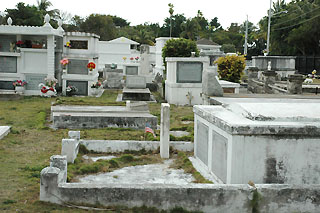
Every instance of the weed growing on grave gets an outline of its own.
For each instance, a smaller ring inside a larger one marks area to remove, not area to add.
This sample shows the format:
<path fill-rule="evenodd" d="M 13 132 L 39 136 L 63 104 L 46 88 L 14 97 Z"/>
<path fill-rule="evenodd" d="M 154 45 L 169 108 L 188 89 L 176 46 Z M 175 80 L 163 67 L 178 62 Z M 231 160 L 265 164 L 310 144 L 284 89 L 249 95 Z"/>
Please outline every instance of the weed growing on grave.
<path fill-rule="evenodd" d="M 175 161 L 171 166 L 171 168 L 178 169 L 182 169 L 187 173 L 192 174 L 195 179 L 194 183 L 213 183 L 210 181 L 205 179 L 193 166 L 191 162 L 191 161 L 187 158 L 193 154 L 191 153 L 180 152 L 178 151 L 177 159 Z"/>
<path fill-rule="evenodd" d="M 79 154 L 78 157 L 73 164 L 68 165 L 68 182 L 71 182 L 75 180 L 74 178 L 78 175 L 82 175 L 103 172 L 111 172 L 117 169 L 129 166 L 141 165 L 145 165 L 150 164 L 162 162 L 161 158 L 157 155 L 146 155 L 134 156 L 130 154 L 123 154 L 116 158 L 114 158 L 110 160 L 99 160 L 95 162 L 93 162 L 90 160 L 83 160 L 82 155 Z"/>

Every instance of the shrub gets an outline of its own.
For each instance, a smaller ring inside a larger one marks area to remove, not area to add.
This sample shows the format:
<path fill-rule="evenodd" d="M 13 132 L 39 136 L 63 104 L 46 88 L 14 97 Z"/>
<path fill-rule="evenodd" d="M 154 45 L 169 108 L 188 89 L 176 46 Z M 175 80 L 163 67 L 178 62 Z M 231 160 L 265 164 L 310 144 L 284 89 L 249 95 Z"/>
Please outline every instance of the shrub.
<path fill-rule="evenodd" d="M 195 42 L 191 40 L 182 38 L 178 38 L 180 39 L 171 39 L 167 41 L 162 50 L 162 56 L 165 64 L 165 58 L 168 57 L 189 57 L 191 56 L 191 52 L 195 52 L 196 54 L 194 55 L 199 56 L 199 51 Z"/>
<path fill-rule="evenodd" d="M 239 56 L 233 55 L 231 56 L 227 56 L 218 58 L 214 63 L 217 64 L 218 68 L 218 71 L 220 79 L 229 81 L 239 83 L 240 79 L 243 74 L 243 70 L 245 69 L 245 57 L 243 56 Z"/>

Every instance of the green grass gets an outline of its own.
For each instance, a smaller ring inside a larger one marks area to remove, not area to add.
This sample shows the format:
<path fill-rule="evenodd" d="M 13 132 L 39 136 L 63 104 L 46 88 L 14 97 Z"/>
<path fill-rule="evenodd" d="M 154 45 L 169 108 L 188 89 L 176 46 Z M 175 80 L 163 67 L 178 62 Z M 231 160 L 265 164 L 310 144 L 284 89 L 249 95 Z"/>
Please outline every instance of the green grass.
<path fill-rule="evenodd" d="M 188 158 L 188 157 L 192 155 L 191 153 L 177 152 L 177 157 L 174 163 L 171 167 L 177 169 L 182 169 L 187 173 L 192 174 L 195 180 L 194 182 L 197 183 L 212 183 L 212 182 L 204 178 L 193 166 L 191 162 Z"/>
<path fill-rule="evenodd" d="M 39 185 L 40 181 L 39 177 L 41 169 L 49 165 L 50 156 L 61 153 L 61 140 L 68 137 L 68 129 L 62 129 L 55 130 L 48 128 L 50 124 L 49 120 L 51 103 L 59 104 L 86 105 L 125 105 L 125 103 L 114 102 L 119 91 L 113 90 L 105 92 L 100 98 L 88 97 L 63 97 L 53 98 L 31 97 L 25 97 L 20 100 L 6 101 L 0 101 L 0 126 L 7 125 L 11 126 L 11 133 L 0 141 L 0 212 L 14 212 L 18 211 L 29 212 L 87 212 L 80 209 L 75 209 L 47 203 L 39 201 Z M 145 135 L 143 130 L 139 130 L 108 128 L 102 129 L 93 129 L 81 130 L 81 138 L 85 139 L 124 140 L 136 140 L 153 139 L 151 134 Z M 192 107 L 179 107 L 171 105 L 171 128 L 186 128 L 193 131 L 193 123 L 186 125 L 181 123 L 183 117 L 193 117 Z M 160 115 L 160 104 L 149 104 L 151 114 Z M 82 172 L 89 168 L 82 167 Z M 118 166 L 121 166 L 121 162 L 117 160 Z M 122 212 L 133 212 L 133 209 Z M 127 151 L 128 154 L 138 154 Z M 156 132 L 159 138 L 159 131 Z"/>

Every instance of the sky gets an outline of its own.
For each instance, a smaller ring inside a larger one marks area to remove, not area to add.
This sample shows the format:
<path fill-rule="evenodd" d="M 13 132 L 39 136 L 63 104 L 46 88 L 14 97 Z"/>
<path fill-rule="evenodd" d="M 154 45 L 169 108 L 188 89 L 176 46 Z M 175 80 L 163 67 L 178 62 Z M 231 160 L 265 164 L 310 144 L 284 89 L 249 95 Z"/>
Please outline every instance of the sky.
<path fill-rule="evenodd" d="M 250 22 L 257 24 L 261 18 L 267 15 L 267 11 L 270 6 L 270 0 L 156 0 L 91 0 L 87 1 L 77 0 L 49 0 L 54 5 L 49 9 L 58 9 L 76 15 L 83 17 L 85 17 L 93 13 L 115 15 L 125 19 L 133 25 L 142 24 L 146 22 L 163 24 L 165 18 L 170 16 L 168 10 L 169 10 L 168 3 L 172 3 L 174 6 L 174 14 L 184 14 L 187 18 L 196 17 L 198 9 L 202 12 L 204 17 L 209 21 L 215 17 L 218 17 L 218 21 L 225 28 L 229 27 L 231 23 L 237 23 L 242 24 L 246 19 L 247 15 Z M 37 5 L 37 0 L 1 0 L 0 9 L 3 13 L 7 9 L 13 9 L 18 2 L 22 2 L 33 5 Z"/>

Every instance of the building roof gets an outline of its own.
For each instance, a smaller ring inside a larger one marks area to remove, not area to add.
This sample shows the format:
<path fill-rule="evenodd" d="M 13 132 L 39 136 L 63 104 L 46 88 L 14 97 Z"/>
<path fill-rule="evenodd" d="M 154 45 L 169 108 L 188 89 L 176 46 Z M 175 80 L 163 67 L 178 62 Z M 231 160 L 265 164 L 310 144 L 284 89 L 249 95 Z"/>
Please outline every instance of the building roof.
<path fill-rule="evenodd" d="M 108 41 L 111 43 L 124 43 L 128 44 L 139 45 L 139 43 L 135 41 L 129 39 L 125 37 L 120 37 L 113 40 Z"/>
<path fill-rule="evenodd" d="M 195 43 L 198 45 L 198 44 L 201 45 L 220 45 L 208 39 L 203 38 L 199 40 Z"/>

